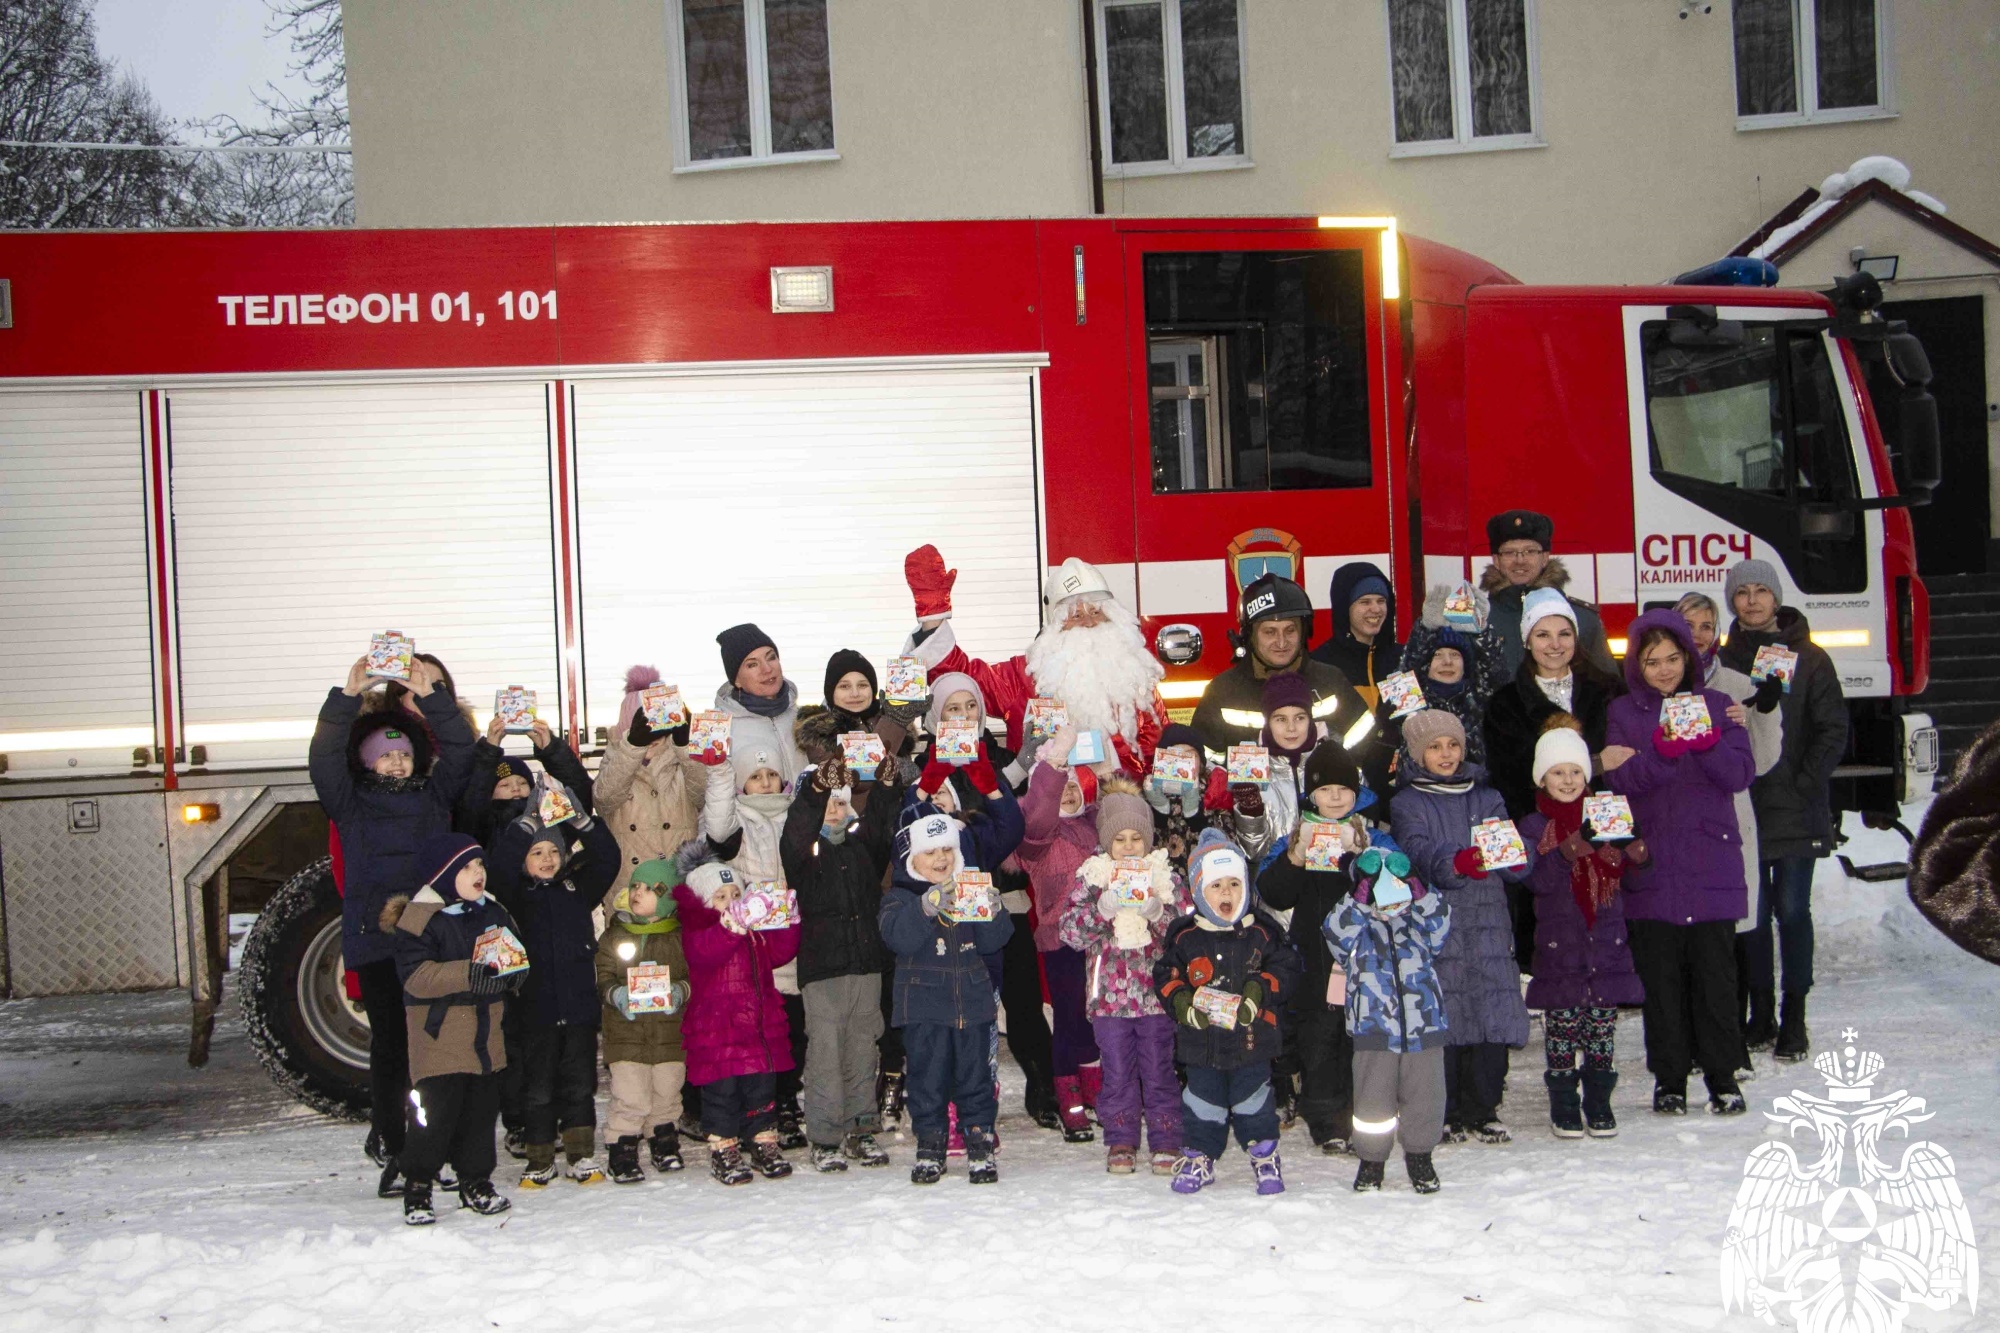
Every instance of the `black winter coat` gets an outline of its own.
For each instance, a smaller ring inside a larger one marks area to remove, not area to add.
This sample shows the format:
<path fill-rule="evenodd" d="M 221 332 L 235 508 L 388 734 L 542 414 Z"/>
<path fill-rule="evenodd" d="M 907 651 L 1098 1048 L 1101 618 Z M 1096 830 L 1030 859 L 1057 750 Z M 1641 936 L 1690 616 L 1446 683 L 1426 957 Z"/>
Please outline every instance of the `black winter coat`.
<path fill-rule="evenodd" d="M 529 1025 L 547 1027 L 562 1025 L 599 1027 L 603 1005 L 596 986 L 595 962 L 597 935 L 594 913 L 623 867 L 616 840 L 602 821 L 593 820 L 577 834 L 562 876 L 550 881 L 531 880 L 524 871 L 524 860 L 535 831 L 534 821 L 523 819 L 508 824 L 496 838 L 488 860 L 489 885 L 516 921 L 531 964 L 519 998 L 522 1016 Z"/>
<path fill-rule="evenodd" d="M 1289 1004 L 1300 983 L 1300 957 L 1271 915 L 1252 906 L 1229 931 L 1205 930 L 1193 913 L 1175 920 L 1168 928 L 1152 973 L 1156 992 L 1170 1015 L 1175 1012 L 1174 995 L 1202 984 L 1240 994 L 1248 980 L 1256 979 L 1264 991 L 1259 1013 L 1253 1023 L 1226 1030 L 1212 1025 L 1199 1028 L 1177 1023 L 1176 1057 L 1185 1065 L 1228 1071 L 1277 1058 L 1281 1047 L 1275 1011 Z"/>
<path fill-rule="evenodd" d="M 470 777 L 454 815 L 454 830 L 490 846 L 504 824 L 526 812 L 526 798 L 500 802 L 492 799 L 498 765 L 506 756 L 501 748 L 482 737 L 475 744 Z M 552 736 L 550 745 L 532 753 L 546 772 L 576 794 L 581 810 L 594 814 L 592 778 L 576 753 L 558 736 Z"/>
<path fill-rule="evenodd" d="M 1536 682 L 1532 660 L 1524 661 L 1512 680 L 1501 686 L 1487 706 L 1484 722 L 1487 780 L 1504 798 L 1509 818 L 1517 822 L 1533 811 L 1536 788 L 1532 778 L 1534 752 L 1546 721 L 1562 710 L 1544 694 Z M 1571 711 L 1580 725 L 1590 754 L 1597 755 L 1606 745 L 1607 711 L 1610 701 L 1626 692 L 1621 682 L 1601 675 L 1579 656 L 1571 663 L 1574 680 Z"/>
<path fill-rule="evenodd" d="M 1351 562 L 1338 567 L 1330 585 L 1328 605 L 1332 616 L 1333 636 L 1311 651 L 1312 659 L 1337 667 L 1364 697 L 1370 688 L 1378 688 L 1383 678 L 1402 669 L 1403 644 L 1396 642 L 1396 602 L 1392 586 L 1387 596 L 1388 612 L 1384 627 L 1374 644 L 1362 644 L 1353 634 L 1349 624 L 1349 612 L 1355 599 L 1353 588 L 1370 576 L 1389 584 L 1387 576 L 1371 562 Z"/>
<path fill-rule="evenodd" d="M 1322 929 L 1328 917 L 1352 894 L 1352 880 L 1345 872 L 1311 870 L 1293 864 L 1288 854 L 1278 854 L 1263 870 L 1257 881 L 1257 895 L 1273 911 L 1292 911 L 1289 937 L 1300 958 L 1301 978 L 1299 993 L 1294 1000 L 1294 1013 L 1314 1004 L 1324 1004 L 1334 960 Z"/>
<path fill-rule="evenodd" d="M 1718 655 L 1724 665 L 1748 675 L 1759 647 L 1776 642 L 1800 655 L 1791 691 L 1781 697 L 1779 708 L 1783 719 L 1782 749 L 1778 761 L 1751 785 L 1751 799 L 1757 822 L 1758 856 L 1765 862 L 1798 857 L 1824 858 L 1834 850 L 1834 827 L 1828 784 L 1847 747 L 1848 715 L 1837 669 L 1826 651 L 1811 642 L 1807 618 L 1791 607 L 1780 607 L 1772 631 L 1748 631 L 1735 622 Z"/>
<path fill-rule="evenodd" d="M 883 898 L 883 880 L 892 852 L 900 804 L 895 791 L 884 789 L 851 826 L 841 844 L 831 843 L 821 836 L 829 794 L 808 778 L 790 806 L 780 840 L 780 853 L 787 883 L 798 896 L 801 933 L 796 975 L 800 985 L 845 976 L 887 973 L 894 961 L 882 940 L 878 919 Z"/>
<path fill-rule="evenodd" d="M 361 699 L 334 687 L 323 704 L 309 748 L 308 770 L 321 806 L 338 831 L 342 859 L 343 955 L 348 968 L 391 959 L 395 945 L 380 924 L 382 910 L 390 896 L 412 894 L 424 881 L 414 859 L 427 838 L 452 829 L 452 814 L 469 776 L 474 737 L 453 699 L 440 688 L 417 700 L 430 735 L 397 712 L 361 713 Z M 378 778 L 359 764 L 361 740 L 387 726 L 402 726 L 410 737 L 415 759 L 415 777 L 393 781 Z M 431 734 L 437 738 L 438 758 L 431 763 Z"/>

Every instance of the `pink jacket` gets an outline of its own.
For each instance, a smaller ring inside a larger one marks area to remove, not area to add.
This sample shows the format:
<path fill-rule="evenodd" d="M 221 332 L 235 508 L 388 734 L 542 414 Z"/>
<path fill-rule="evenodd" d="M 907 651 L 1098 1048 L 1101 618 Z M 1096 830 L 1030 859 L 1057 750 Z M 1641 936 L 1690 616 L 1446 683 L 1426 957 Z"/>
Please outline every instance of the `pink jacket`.
<path fill-rule="evenodd" d="M 735 1075 L 792 1070 L 787 1013 L 772 976 L 773 969 L 796 958 L 801 931 L 797 925 L 774 931 L 753 931 L 740 935 L 722 926 L 720 915 L 684 884 L 673 889 L 688 967 L 691 993 L 682 1023 L 688 1082 L 697 1086 Z"/>
<path fill-rule="evenodd" d="M 1026 832 L 1014 855 L 1031 881 L 1035 911 L 1034 943 L 1039 952 L 1050 952 L 1062 946 L 1058 928 L 1079 866 L 1098 851 L 1094 806 L 1087 807 L 1078 815 L 1065 817 L 1060 814 L 1062 794 L 1068 779 L 1065 771 L 1039 761 L 1031 773 L 1025 796 L 1019 802 Z"/>
<path fill-rule="evenodd" d="M 1147 856 L 1157 905 L 1150 918 L 1132 911 L 1133 930 L 1143 929 L 1143 945 L 1132 949 L 1119 944 L 1115 922 L 1103 917 L 1099 900 L 1110 884 L 1114 863 L 1108 855 L 1094 855 L 1080 866 L 1059 922 L 1061 942 L 1086 954 L 1087 1018 L 1141 1018 L 1165 1013 L 1154 987 L 1153 966 L 1161 958 L 1163 937 L 1170 923 L 1194 910 L 1192 899 L 1181 876 L 1170 868 L 1167 851 L 1162 847 Z"/>

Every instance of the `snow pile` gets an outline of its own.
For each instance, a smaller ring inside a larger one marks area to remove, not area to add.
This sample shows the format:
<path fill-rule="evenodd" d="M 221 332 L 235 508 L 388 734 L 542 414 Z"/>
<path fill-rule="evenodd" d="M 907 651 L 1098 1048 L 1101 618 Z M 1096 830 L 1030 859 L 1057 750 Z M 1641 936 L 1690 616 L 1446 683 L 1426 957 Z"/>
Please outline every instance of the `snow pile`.
<path fill-rule="evenodd" d="M 1912 177 L 1908 167 L 1896 159 L 1887 156 L 1871 155 L 1858 160 L 1845 171 L 1829 175 L 1819 186 L 1819 198 L 1795 220 L 1779 228 L 1748 253 L 1750 258 L 1767 259 L 1816 222 L 1850 192 L 1870 180 L 1877 180 L 1922 206 L 1940 215 L 1947 213 L 1946 207 L 1931 195 L 1908 189 Z"/>

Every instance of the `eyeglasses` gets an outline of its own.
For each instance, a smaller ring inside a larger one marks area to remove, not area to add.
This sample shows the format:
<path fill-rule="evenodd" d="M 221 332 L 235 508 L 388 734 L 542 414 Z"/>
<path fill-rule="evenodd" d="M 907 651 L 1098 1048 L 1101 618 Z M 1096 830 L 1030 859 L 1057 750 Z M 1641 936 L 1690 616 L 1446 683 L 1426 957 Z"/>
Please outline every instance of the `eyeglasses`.
<path fill-rule="evenodd" d="M 1496 552 L 1496 556 L 1503 559 L 1524 559 L 1539 556 L 1544 553 L 1544 549 L 1538 545 L 1509 545 L 1502 547 Z"/>

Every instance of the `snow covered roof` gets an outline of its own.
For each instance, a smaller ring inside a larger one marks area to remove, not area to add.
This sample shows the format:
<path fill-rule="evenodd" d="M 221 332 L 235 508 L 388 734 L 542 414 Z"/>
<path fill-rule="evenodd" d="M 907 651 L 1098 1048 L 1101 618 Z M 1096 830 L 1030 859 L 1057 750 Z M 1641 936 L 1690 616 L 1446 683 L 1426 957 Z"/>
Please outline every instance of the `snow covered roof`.
<path fill-rule="evenodd" d="M 1848 171 L 1829 176 L 1818 188 L 1808 188 L 1733 249 L 1731 255 L 1764 259 L 1781 267 L 1833 226 L 1871 202 L 1879 203 L 1999 267 L 2000 246 L 1947 219 L 1945 205 L 1927 194 L 1909 189 L 1910 171 L 1902 163 L 1887 157 L 1866 157 L 1855 163 Z"/>

